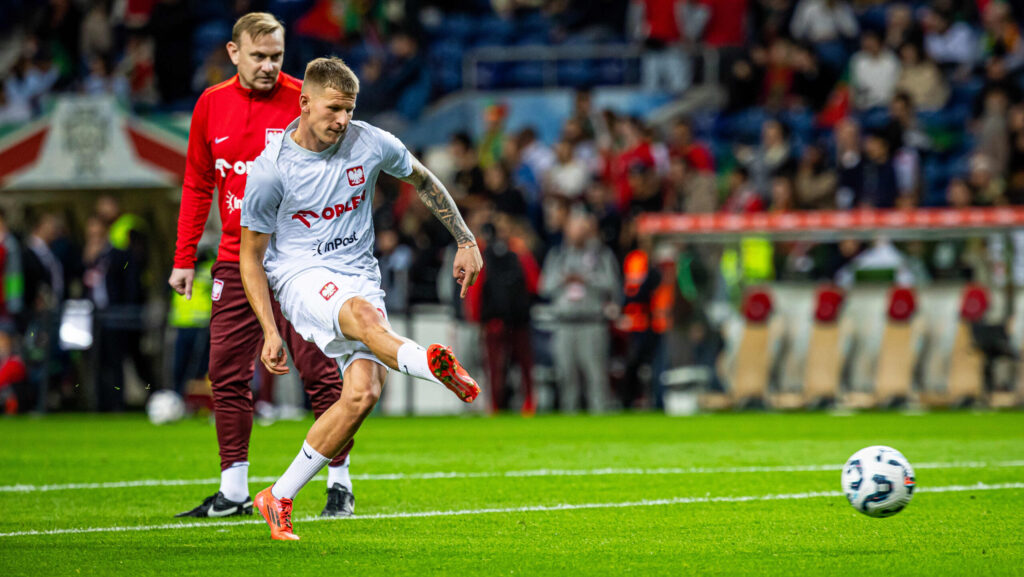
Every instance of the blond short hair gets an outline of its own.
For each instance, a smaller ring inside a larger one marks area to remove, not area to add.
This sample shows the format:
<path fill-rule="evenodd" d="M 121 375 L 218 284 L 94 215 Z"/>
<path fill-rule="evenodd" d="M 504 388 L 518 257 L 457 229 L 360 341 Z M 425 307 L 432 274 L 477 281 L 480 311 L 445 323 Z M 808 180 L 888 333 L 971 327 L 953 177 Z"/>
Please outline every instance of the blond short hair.
<path fill-rule="evenodd" d="M 250 12 L 239 18 L 234 25 L 232 31 L 232 42 L 239 45 L 243 33 L 248 33 L 251 40 L 254 41 L 263 35 L 272 34 L 279 30 L 284 34 L 284 26 L 274 15 L 264 12 Z"/>
<path fill-rule="evenodd" d="M 322 57 L 313 60 L 307 65 L 302 85 L 323 88 L 332 88 L 346 94 L 359 94 L 359 81 L 355 73 L 345 63 L 342 59 L 335 57 Z"/>

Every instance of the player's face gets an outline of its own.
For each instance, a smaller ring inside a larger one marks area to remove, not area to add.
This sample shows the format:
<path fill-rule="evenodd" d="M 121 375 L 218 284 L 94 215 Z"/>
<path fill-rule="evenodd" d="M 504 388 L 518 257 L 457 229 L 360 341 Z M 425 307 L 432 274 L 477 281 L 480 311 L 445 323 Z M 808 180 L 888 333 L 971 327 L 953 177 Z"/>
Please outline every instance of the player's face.
<path fill-rule="evenodd" d="M 341 92 L 333 88 L 313 89 L 308 95 L 304 93 L 300 99 L 300 105 L 304 114 L 308 114 L 308 121 L 313 134 L 319 141 L 327 146 L 332 145 L 342 138 L 352 118 L 356 103 L 356 94 Z"/>
<path fill-rule="evenodd" d="M 240 82 L 244 88 L 262 91 L 272 90 L 276 83 L 282 66 L 284 48 L 284 31 L 278 30 L 270 34 L 264 34 L 253 40 L 248 32 L 243 32 L 239 43 L 229 42 L 227 46 L 233 64 L 237 66 Z"/>

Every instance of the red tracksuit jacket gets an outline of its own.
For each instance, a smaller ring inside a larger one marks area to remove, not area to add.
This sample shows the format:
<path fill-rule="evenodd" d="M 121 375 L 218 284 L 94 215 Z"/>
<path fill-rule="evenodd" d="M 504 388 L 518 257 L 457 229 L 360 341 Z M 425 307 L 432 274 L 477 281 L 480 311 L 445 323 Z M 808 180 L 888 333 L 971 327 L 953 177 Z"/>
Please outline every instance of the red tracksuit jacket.
<path fill-rule="evenodd" d="M 254 160 L 263 150 L 269 137 L 280 132 L 299 115 L 299 100 L 301 81 L 282 72 L 274 88 L 266 92 L 244 89 L 237 75 L 204 91 L 198 100 L 192 115 L 174 261 L 174 268 L 195 268 L 196 246 L 202 235 L 216 186 L 222 227 L 217 261 L 239 262 L 240 228 L 240 214 L 247 176 Z"/>

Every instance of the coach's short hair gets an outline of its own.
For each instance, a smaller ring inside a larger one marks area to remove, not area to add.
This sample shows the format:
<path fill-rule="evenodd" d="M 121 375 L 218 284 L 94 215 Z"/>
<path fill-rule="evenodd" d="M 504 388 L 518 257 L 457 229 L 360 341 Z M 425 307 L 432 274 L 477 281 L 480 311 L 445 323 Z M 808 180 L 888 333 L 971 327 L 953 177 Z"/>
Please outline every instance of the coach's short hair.
<path fill-rule="evenodd" d="M 335 57 L 322 57 L 313 60 L 307 65 L 303 82 L 304 86 L 308 84 L 322 88 L 332 88 L 340 92 L 350 94 L 359 94 L 359 81 L 355 73 L 345 63 L 342 59 Z"/>
<path fill-rule="evenodd" d="M 253 42 L 261 36 L 274 33 L 279 30 L 284 34 L 284 25 L 273 15 L 266 12 L 250 12 L 239 18 L 234 25 L 232 31 L 232 40 L 235 44 L 239 44 L 243 33 L 248 33 Z"/>

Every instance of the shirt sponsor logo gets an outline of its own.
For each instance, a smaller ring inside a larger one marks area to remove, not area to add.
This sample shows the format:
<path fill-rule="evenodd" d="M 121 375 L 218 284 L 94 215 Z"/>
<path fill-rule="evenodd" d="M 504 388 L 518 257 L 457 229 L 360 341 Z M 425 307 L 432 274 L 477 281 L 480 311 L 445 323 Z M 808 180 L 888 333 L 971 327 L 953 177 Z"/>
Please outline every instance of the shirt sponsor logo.
<path fill-rule="evenodd" d="M 237 210 L 240 210 L 242 206 L 242 197 L 236 195 L 229 190 L 225 196 L 225 204 L 227 209 L 229 213 L 233 213 Z"/>
<path fill-rule="evenodd" d="M 364 184 L 365 180 L 364 172 L 362 166 L 357 166 L 359 167 L 350 168 L 346 171 L 349 183 L 352 186 L 358 186 Z"/>
<path fill-rule="evenodd" d="M 279 135 L 284 135 L 284 129 L 278 128 L 267 128 L 265 136 L 265 145 L 269 145 L 273 137 Z"/>
<path fill-rule="evenodd" d="M 361 202 L 366 201 L 366 192 L 364 189 L 361 194 L 354 196 L 345 203 L 325 207 L 318 212 L 311 210 L 302 210 L 292 214 L 290 219 L 300 221 L 307 228 L 311 228 L 313 220 L 320 219 L 327 220 L 331 220 L 347 212 L 357 209 Z"/>
<path fill-rule="evenodd" d="M 212 291 L 211 295 L 213 301 L 219 301 L 222 295 L 224 284 L 223 280 L 217 279 L 213 279 Z"/>
<path fill-rule="evenodd" d="M 358 238 L 354 232 L 347 237 L 338 237 L 330 241 L 317 243 L 317 254 L 322 255 L 340 248 L 348 246 L 358 241 Z"/>
<path fill-rule="evenodd" d="M 336 285 L 332 282 L 329 282 L 320 289 L 320 294 L 325 300 L 329 300 L 337 293 L 338 289 Z"/>
<path fill-rule="evenodd" d="M 248 175 L 252 168 L 253 161 L 237 161 L 233 163 L 227 160 L 218 157 L 215 162 L 215 170 L 219 171 L 222 178 L 226 178 L 229 172 L 233 172 L 238 175 Z"/>

